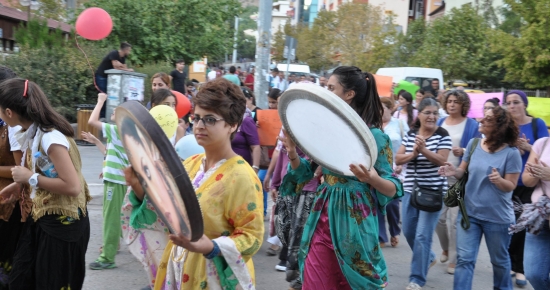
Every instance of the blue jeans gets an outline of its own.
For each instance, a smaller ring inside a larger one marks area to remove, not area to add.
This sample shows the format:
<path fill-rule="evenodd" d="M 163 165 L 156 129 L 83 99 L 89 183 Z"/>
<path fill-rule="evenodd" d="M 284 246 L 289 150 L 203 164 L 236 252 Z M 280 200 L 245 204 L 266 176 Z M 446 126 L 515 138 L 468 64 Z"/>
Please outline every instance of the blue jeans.
<path fill-rule="evenodd" d="M 267 192 L 265 188 L 263 189 L 264 205 L 264 216 L 268 215 L 267 214 L 267 204 L 268 190 Z M 258 176 L 262 184 L 262 188 L 263 187 L 263 183 L 266 175 L 267 174 L 267 170 L 261 169 L 258 172 Z"/>
<path fill-rule="evenodd" d="M 95 82 L 97 86 L 103 93 L 107 93 L 107 78 L 101 76 L 97 74 L 95 76 Z M 100 118 L 105 118 L 106 110 L 106 104 L 105 102 L 100 113 Z"/>
<path fill-rule="evenodd" d="M 524 268 L 526 277 L 535 290 L 545 290 L 550 289 L 550 281 L 549 277 L 550 271 L 550 230 L 548 225 L 548 221 L 546 221 L 544 227 L 538 235 L 534 235 L 530 233 L 527 233 L 525 242 L 524 261 Z"/>
<path fill-rule="evenodd" d="M 432 242 L 432 238 L 439 218 L 440 212 L 429 212 L 418 210 L 410 205 L 411 192 L 405 192 L 402 201 L 402 225 L 403 233 L 407 241 L 413 252 L 411 264 L 411 273 L 408 280 L 423 287 L 426 283 L 426 278 L 430 264 L 436 259 L 435 253 L 431 250 Z"/>
<path fill-rule="evenodd" d="M 469 216 L 471 226 L 468 230 L 464 230 L 461 226 L 462 215 L 459 213 L 457 220 L 457 262 L 454 277 L 454 289 L 466 290 L 472 289 L 472 285 L 475 265 L 477 258 L 482 235 L 484 234 L 493 269 L 493 289 L 513 289 L 512 281 L 510 273 L 511 269 L 511 264 L 508 251 L 511 237 L 508 233 L 509 224 L 498 224 L 480 220 Z"/>

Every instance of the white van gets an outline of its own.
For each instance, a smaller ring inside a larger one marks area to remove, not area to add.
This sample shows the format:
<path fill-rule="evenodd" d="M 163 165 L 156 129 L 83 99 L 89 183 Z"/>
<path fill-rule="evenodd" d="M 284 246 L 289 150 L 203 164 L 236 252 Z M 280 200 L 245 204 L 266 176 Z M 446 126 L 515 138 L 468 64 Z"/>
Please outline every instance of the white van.
<path fill-rule="evenodd" d="M 393 82 L 396 83 L 402 80 L 408 81 L 409 82 L 418 81 L 421 88 L 431 85 L 431 79 L 438 79 L 439 83 L 440 89 L 444 89 L 444 81 L 442 71 L 439 69 L 428 68 L 412 67 L 394 67 L 392 68 L 381 68 L 375 73 L 378 75 L 389 76 L 393 77 Z"/>
<path fill-rule="evenodd" d="M 309 75 L 310 73 L 310 67 L 307 65 L 293 64 L 289 64 L 288 66 L 288 70 L 290 73 L 294 73 L 298 75 Z M 286 72 L 287 70 L 287 64 L 282 63 L 278 63 L 280 64 L 277 64 L 277 67 L 280 72 Z"/>

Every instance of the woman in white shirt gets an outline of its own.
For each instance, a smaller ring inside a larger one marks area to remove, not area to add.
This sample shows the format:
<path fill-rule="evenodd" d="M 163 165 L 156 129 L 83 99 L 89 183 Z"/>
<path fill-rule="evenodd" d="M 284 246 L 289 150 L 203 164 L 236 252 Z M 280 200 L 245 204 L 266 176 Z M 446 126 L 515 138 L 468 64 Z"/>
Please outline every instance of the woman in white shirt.
<path fill-rule="evenodd" d="M 403 137 L 406 136 L 409 130 L 407 123 L 399 119 L 392 117 L 391 113 L 394 107 L 394 103 L 390 98 L 382 97 L 381 100 L 384 110 L 383 116 L 382 117 L 384 133 L 388 135 L 392 143 L 392 148 L 394 159 L 402 142 Z M 386 215 L 378 215 L 379 233 L 379 240 L 381 247 L 384 247 L 388 241 L 386 229 L 386 216 L 389 226 L 389 230 L 391 237 L 390 242 L 392 247 L 396 247 L 399 242 L 399 237 L 401 230 L 399 226 L 400 220 L 400 216 L 399 205 L 400 199 L 395 199 L 386 206 Z M 404 165 L 397 166 L 394 161 L 394 171 L 402 181 L 404 180 L 403 169 Z"/>

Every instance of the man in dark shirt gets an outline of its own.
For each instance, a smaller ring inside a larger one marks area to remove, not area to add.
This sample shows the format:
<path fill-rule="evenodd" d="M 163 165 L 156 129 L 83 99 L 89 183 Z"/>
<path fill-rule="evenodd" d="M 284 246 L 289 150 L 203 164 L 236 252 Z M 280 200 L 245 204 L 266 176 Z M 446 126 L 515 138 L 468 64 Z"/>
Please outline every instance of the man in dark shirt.
<path fill-rule="evenodd" d="M 126 57 L 130 54 L 131 50 L 131 44 L 124 42 L 122 42 L 119 50 L 113 50 L 103 59 L 95 73 L 95 81 L 97 86 L 102 93 L 107 93 L 107 75 L 105 72 L 106 70 L 115 69 L 129 71 L 133 71 L 133 69 L 128 68 L 125 63 Z M 104 105 L 100 113 L 100 118 L 104 118 L 105 116 L 106 105 Z"/>
<path fill-rule="evenodd" d="M 185 85 L 185 81 L 187 77 L 186 73 L 184 72 L 185 62 L 183 59 L 180 59 L 176 61 L 176 68 L 170 74 L 170 75 L 172 82 L 172 86 L 173 90 L 177 91 L 185 95 L 186 93 Z"/>
<path fill-rule="evenodd" d="M 439 80 L 437 79 L 432 79 L 431 84 L 431 86 L 427 86 L 422 89 L 425 90 L 423 91 L 432 93 L 432 95 L 437 96 L 439 91 Z"/>

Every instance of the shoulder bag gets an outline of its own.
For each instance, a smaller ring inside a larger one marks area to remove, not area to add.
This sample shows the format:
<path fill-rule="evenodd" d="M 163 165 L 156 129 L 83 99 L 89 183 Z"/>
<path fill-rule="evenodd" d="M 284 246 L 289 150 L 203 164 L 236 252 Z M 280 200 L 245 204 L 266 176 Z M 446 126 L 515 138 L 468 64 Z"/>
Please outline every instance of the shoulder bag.
<path fill-rule="evenodd" d="M 453 185 L 449 189 L 446 194 L 444 198 L 444 202 L 447 207 L 454 207 L 459 206 L 459 209 L 462 215 L 461 225 L 463 229 L 467 230 L 470 226 L 469 220 L 465 206 L 464 200 L 465 196 L 465 187 L 468 180 L 469 171 L 468 170 L 469 165 L 472 160 L 473 154 L 479 142 L 480 138 L 475 138 L 473 142 L 469 152 L 470 160 L 466 169 L 463 176 Z"/>

